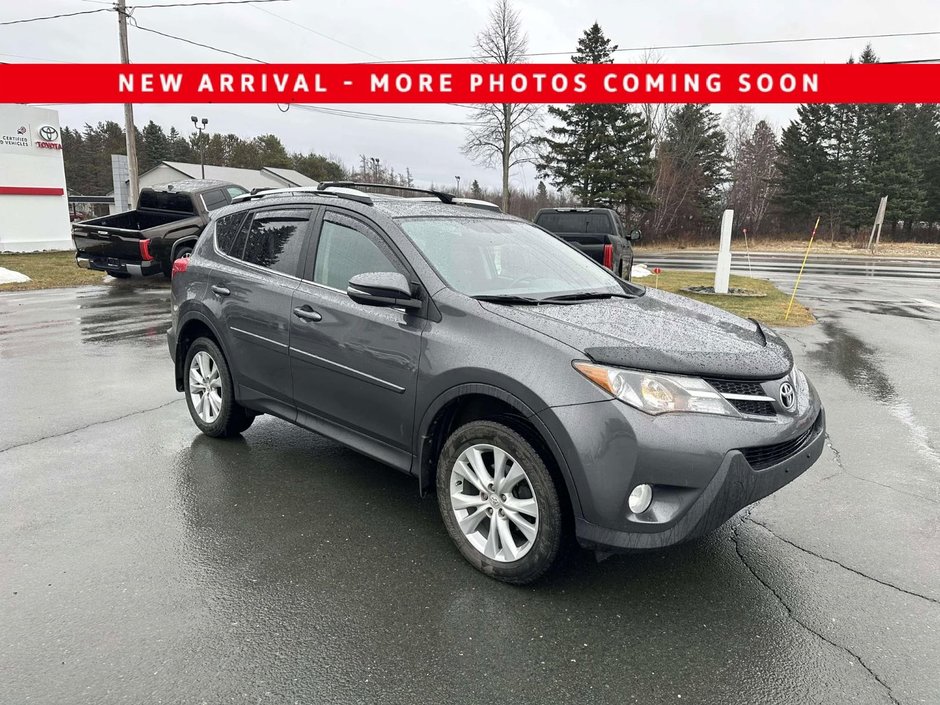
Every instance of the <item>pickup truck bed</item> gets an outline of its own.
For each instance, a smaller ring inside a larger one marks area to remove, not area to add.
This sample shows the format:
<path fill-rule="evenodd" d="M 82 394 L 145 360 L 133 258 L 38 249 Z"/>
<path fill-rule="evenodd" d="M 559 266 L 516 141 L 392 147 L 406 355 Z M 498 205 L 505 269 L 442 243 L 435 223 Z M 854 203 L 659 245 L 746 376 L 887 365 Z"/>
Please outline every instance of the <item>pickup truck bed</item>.
<path fill-rule="evenodd" d="M 208 221 L 210 211 L 228 204 L 235 195 L 248 192 L 239 186 L 225 182 L 210 180 L 189 180 L 158 187 L 142 189 L 137 209 L 72 224 L 72 237 L 76 250 L 76 262 L 81 267 L 107 272 L 118 277 L 126 277 L 131 275 L 170 274 L 173 258 L 188 255 Z"/>

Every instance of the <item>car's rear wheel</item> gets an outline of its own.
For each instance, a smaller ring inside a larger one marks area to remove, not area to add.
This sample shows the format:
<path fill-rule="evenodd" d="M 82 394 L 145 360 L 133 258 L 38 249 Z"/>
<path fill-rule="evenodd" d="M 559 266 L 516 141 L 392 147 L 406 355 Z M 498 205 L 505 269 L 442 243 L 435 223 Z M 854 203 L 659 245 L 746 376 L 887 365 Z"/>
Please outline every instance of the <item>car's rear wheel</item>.
<path fill-rule="evenodd" d="M 192 419 L 203 433 L 212 437 L 231 437 L 247 429 L 254 420 L 254 415 L 235 401 L 232 378 L 224 356 L 216 343 L 208 338 L 198 338 L 189 348 L 185 362 L 184 389 L 187 403 Z"/>
<path fill-rule="evenodd" d="M 493 421 L 475 421 L 460 427 L 448 439 L 440 455 L 437 474 L 437 489 L 439 506 L 445 527 L 465 559 L 485 574 L 508 583 L 523 584 L 536 580 L 552 567 L 558 558 L 562 541 L 562 514 L 556 487 L 545 462 L 529 442 L 509 427 Z"/>

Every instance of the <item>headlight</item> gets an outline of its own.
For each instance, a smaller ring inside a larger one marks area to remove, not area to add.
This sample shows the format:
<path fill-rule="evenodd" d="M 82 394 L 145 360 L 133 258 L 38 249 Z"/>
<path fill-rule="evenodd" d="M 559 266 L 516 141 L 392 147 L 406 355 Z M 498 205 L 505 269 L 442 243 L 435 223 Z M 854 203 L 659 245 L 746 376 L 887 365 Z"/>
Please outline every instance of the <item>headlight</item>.
<path fill-rule="evenodd" d="M 574 361 L 573 367 L 590 380 L 620 400 L 644 412 L 655 415 L 670 412 L 692 412 L 739 416 L 734 407 L 706 382 L 699 378 L 657 374 L 604 366 L 582 361 Z"/>

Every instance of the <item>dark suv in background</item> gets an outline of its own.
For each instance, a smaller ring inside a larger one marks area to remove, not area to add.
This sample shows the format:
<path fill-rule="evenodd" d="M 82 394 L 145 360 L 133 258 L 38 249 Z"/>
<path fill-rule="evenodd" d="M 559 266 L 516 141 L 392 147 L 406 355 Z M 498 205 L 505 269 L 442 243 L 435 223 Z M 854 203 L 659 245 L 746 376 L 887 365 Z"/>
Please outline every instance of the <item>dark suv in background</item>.
<path fill-rule="evenodd" d="M 622 278 L 629 281 L 634 258 L 634 254 L 631 242 L 640 239 L 640 230 L 626 231 L 618 214 L 613 209 L 596 207 L 564 207 L 539 209 L 533 222 L 537 225 L 565 240 Z"/>
<path fill-rule="evenodd" d="M 177 388 L 184 392 L 194 423 L 209 436 L 228 437 L 246 430 L 258 414 L 268 413 L 323 434 L 416 478 L 421 492 L 435 488 L 443 522 L 462 555 L 481 571 L 506 582 L 524 583 L 536 579 L 557 561 L 566 535 L 600 551 L 653 549 L 685 541 L 717 527 L 741 508 L 792 481 L 819 457 L 824 441 L 824 412 L 812 385 L 794 365 L 786 343 L 764 326 L 694 301 L 624 281 L 570 245 L 525 221 L 498 212 L 457 204 L 449 194 L 433 193 L 434 201 L 370 194 L 360 189 L 327 186 L 319 191 L 255 196 L 216 212 L 189 258 L 174 262 L 169 350 L 175 362 Z"/>

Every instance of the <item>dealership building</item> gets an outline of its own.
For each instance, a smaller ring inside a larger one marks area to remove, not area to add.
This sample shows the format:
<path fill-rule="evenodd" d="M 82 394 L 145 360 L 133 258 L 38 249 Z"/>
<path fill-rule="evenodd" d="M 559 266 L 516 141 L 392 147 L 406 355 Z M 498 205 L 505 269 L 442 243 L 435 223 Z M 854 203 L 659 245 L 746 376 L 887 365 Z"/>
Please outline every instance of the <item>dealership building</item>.
<path fill-rule="evenodd" d="M 57 111 L 24 105 L 0 105 L 0 251 L 26 252 L 41 250 L 71 250 L 70 227 L 60 126 Z"/>

